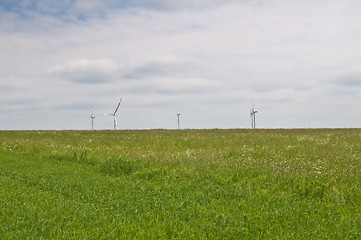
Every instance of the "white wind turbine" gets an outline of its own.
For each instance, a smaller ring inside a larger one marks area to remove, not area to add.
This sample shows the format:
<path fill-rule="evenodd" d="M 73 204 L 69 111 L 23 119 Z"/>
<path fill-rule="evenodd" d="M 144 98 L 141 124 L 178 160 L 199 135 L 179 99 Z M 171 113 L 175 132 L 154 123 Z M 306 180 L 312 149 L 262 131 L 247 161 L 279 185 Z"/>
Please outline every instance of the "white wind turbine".
<path fill-rule="evenodd" d="M 116 117 L 117 116 L 117 112 L 121 103 L 122 99 L 120 99 L 120 100 L 114 112 L 115 113 L 106 114 L 104 115 L 109 115 L 113 116 L 114 120 L 113 119 L 114 123 L 114 130 L 117 130 L 118 129 L 118 125 Z"/>
<path fill-rule="evenodd" d="M 94 122 L 95 116 L 93 112 L 93 109 L 92 109 L 90 117 L 91 119 L 91 125 L 93 131 L 94 129 Z"/>
<path fill-rule="evenodd" d="M 182 114 L 178 113 L 177 114 L 177 119 L 178 125 L 178 129 L 180 129 L 180 115 Z"/>
<path fill-rule="evenodd" d="M 254 129 L 256 128 L 256 113 L 259 112 L 254 109 L 254 104 L 252 104 L 252 109 L 250 111 L 251 124 L 251 128 Z"/>

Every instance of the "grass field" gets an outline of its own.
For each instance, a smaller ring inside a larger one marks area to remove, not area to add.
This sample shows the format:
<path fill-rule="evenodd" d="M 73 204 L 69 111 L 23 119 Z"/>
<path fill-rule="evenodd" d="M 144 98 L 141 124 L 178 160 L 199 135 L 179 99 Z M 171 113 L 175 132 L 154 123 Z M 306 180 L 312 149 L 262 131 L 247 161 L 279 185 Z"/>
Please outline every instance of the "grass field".
<path fill-rule="evenodd" d="M 132 131 L 0 131 L 0 239 L 304 239 L 361 239 L 361 129 L 257 130 L 154 130 Z"/>

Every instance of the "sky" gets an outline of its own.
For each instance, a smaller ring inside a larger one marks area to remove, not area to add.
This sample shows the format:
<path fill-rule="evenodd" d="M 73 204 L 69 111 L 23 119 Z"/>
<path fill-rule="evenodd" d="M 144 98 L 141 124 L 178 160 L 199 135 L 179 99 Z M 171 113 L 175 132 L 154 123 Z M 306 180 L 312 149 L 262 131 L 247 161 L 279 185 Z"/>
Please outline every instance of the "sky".
<path fill-rule="evenodd" d="M 119 129 L 177 129 L 177 113 L 180 113 L 180 128 L 251 128 L 250 109 L 253 103 L 256 111 L 256 128 L 361 128 L 361 14 L 361 0 L 185 0 L 181 1 L 163 0 L 0 0 L 0 130 L 91 129 L 91 110 L 95 115 L 94 124 L 96 129 L 110 129 L 114 126 L 112 117 L 103 114 L 113 113 L 121 97 L 122 102 L 117 115 Z"/>

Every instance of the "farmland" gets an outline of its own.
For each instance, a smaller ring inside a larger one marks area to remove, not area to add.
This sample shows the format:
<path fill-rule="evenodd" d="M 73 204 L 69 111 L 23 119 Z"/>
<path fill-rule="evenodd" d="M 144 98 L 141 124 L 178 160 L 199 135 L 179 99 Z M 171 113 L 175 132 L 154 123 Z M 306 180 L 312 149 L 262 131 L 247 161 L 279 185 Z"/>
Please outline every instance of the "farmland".
<path fill-rule="evenodd" d="M 178 239 L 361 239 L 361 129 L 313 129 L 269 130 L 212 129 L 208 130 L 150 130 L 106 131 L 0 131 L 0 239 Z"/>

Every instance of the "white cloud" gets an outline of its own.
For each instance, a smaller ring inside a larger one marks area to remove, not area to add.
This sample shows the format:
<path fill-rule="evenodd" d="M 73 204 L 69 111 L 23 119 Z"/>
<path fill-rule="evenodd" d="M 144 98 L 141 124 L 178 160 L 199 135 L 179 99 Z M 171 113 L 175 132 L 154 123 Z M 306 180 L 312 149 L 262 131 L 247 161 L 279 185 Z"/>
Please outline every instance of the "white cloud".
<path fill-rule="evenodd" d="M 353 88 L 361 86 L 361 72 L 355 72 L 353 73 L 345 74 L 341 76 L 340 76 L 332 82 L 340 86 L 352 87 Z"/>
<path fill-rule="evenodd" d="M 190 78 L 182 78 L 178 79 L 173 77 L 174 78 L 156 78 L 138 81 L 134 81 L 130 84 L 129 84 L 127 89 L 131 92 L 140 93 L 146 93 L 167 95 L 170 97 L 176 95 L 183 95 L 183 96 L 195 94 L 200 94 L 209 92 L 218 91 L 224 88 L 224 83 L 216 81 L 211 81 L 206 79 Z"/>
<path fill-rule="evenodd" d="M 54 76 L 58 76 L 62 79 L 77 83 L 93 84 L 100 83 L 108 82 L 111 80 L 112 76 L 117 69 L 116 63 L 109 59 L 90 60 L 88 59 L 78 59 L 76 60 L 72 60 L 67 62 L 63 64 L 53 66 L 49 68 L 49 72 Z"/>

